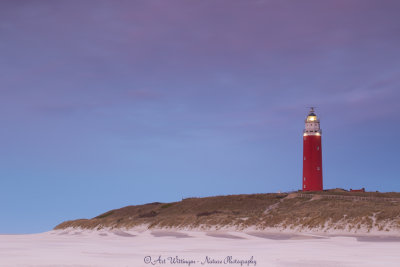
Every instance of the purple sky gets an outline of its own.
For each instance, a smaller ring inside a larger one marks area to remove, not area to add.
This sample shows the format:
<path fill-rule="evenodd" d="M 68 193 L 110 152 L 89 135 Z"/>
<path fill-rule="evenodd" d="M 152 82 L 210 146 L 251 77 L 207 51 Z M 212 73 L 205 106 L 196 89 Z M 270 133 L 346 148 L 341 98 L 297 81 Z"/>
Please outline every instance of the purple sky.
<path fill-rule="evenodd" d="M 323 167 L 325 188 L 365 188 L 371 191 L 400 191 L 398 168 L 400 144 L 400 2 L 395 0 L 269 1 L 228 0 L 176 1 L 13 1 L 0 1 L 0 178 L 1 233 L 47 231 L 63 220 L 92 217 L 113 208 L 156 201 L 179 201 L 182 197 L 297 190 L 301 187 L 302 132 L 309 105 L 316 105 L 323 132 Z"/>

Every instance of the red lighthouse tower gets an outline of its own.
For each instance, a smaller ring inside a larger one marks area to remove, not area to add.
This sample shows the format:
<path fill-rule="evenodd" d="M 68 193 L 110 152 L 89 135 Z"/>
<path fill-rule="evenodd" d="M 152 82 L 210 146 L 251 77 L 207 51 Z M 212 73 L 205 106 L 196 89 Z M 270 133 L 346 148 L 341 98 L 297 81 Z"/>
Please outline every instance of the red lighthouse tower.
<path fill-rule="evenodd" d="M 321 136 L 322 132 L 320 128 L 320 122 L 315 113 L 312 106 L 305 121 L 305 129 L 303 135 L 303 182 L 302 191 L 319 191 L 323 190 L 322 175 L 322 157 Z"/>

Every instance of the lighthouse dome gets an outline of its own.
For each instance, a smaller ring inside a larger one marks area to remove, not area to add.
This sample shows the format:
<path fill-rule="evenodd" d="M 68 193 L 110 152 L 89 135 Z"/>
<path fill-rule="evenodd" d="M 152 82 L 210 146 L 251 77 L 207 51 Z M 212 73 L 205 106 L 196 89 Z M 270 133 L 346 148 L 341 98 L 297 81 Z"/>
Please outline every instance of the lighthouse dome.
<path fill-rule="evenodd" d="M 314 109 L 315 108 L 311 107 L 308 115 L 306 119 L 306 122 L 315 122 L 317 121 L 317 117 L 314 111 Z"/>

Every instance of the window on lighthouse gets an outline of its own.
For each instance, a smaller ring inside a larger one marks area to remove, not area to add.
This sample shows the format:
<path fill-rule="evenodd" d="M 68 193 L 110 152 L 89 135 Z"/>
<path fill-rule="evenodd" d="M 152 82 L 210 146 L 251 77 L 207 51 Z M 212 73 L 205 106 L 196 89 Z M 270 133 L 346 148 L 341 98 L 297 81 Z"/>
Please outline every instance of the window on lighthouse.
<path fill-rule="evenodd" d="M 317 117 L 315 116 L 308 116 L 307 119 L 308 122 L 312 122 L 317 120 Z"/>

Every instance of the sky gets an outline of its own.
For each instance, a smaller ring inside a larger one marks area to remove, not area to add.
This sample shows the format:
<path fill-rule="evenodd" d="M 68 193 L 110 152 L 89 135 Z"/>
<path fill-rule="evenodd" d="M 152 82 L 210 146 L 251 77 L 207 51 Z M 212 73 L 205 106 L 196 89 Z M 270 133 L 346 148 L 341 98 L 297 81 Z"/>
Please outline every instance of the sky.
<path fill-rule="evenodd" d="M 179 201 L 183 198 L 235 194 L 245 194 L 300 190 L 302 179 L 302 133 L 309 106 L 314 106 L 321 121 L 324 188 L 364 188 L 368 191 L 400 191 L 399 163 L 400 138 L 400 2 L 396 0 L 336 0 L 328 1 L 266 0 L 204 0 L 200 1 L 172 0 L 123 1 L 119 0 L 25 1 L 2 0 L 0 6 L 0 233 L 32 233 L 48 231 L 63 221 L 81 218 L 91 218 L 111 209 L 153 202 Z"/>

